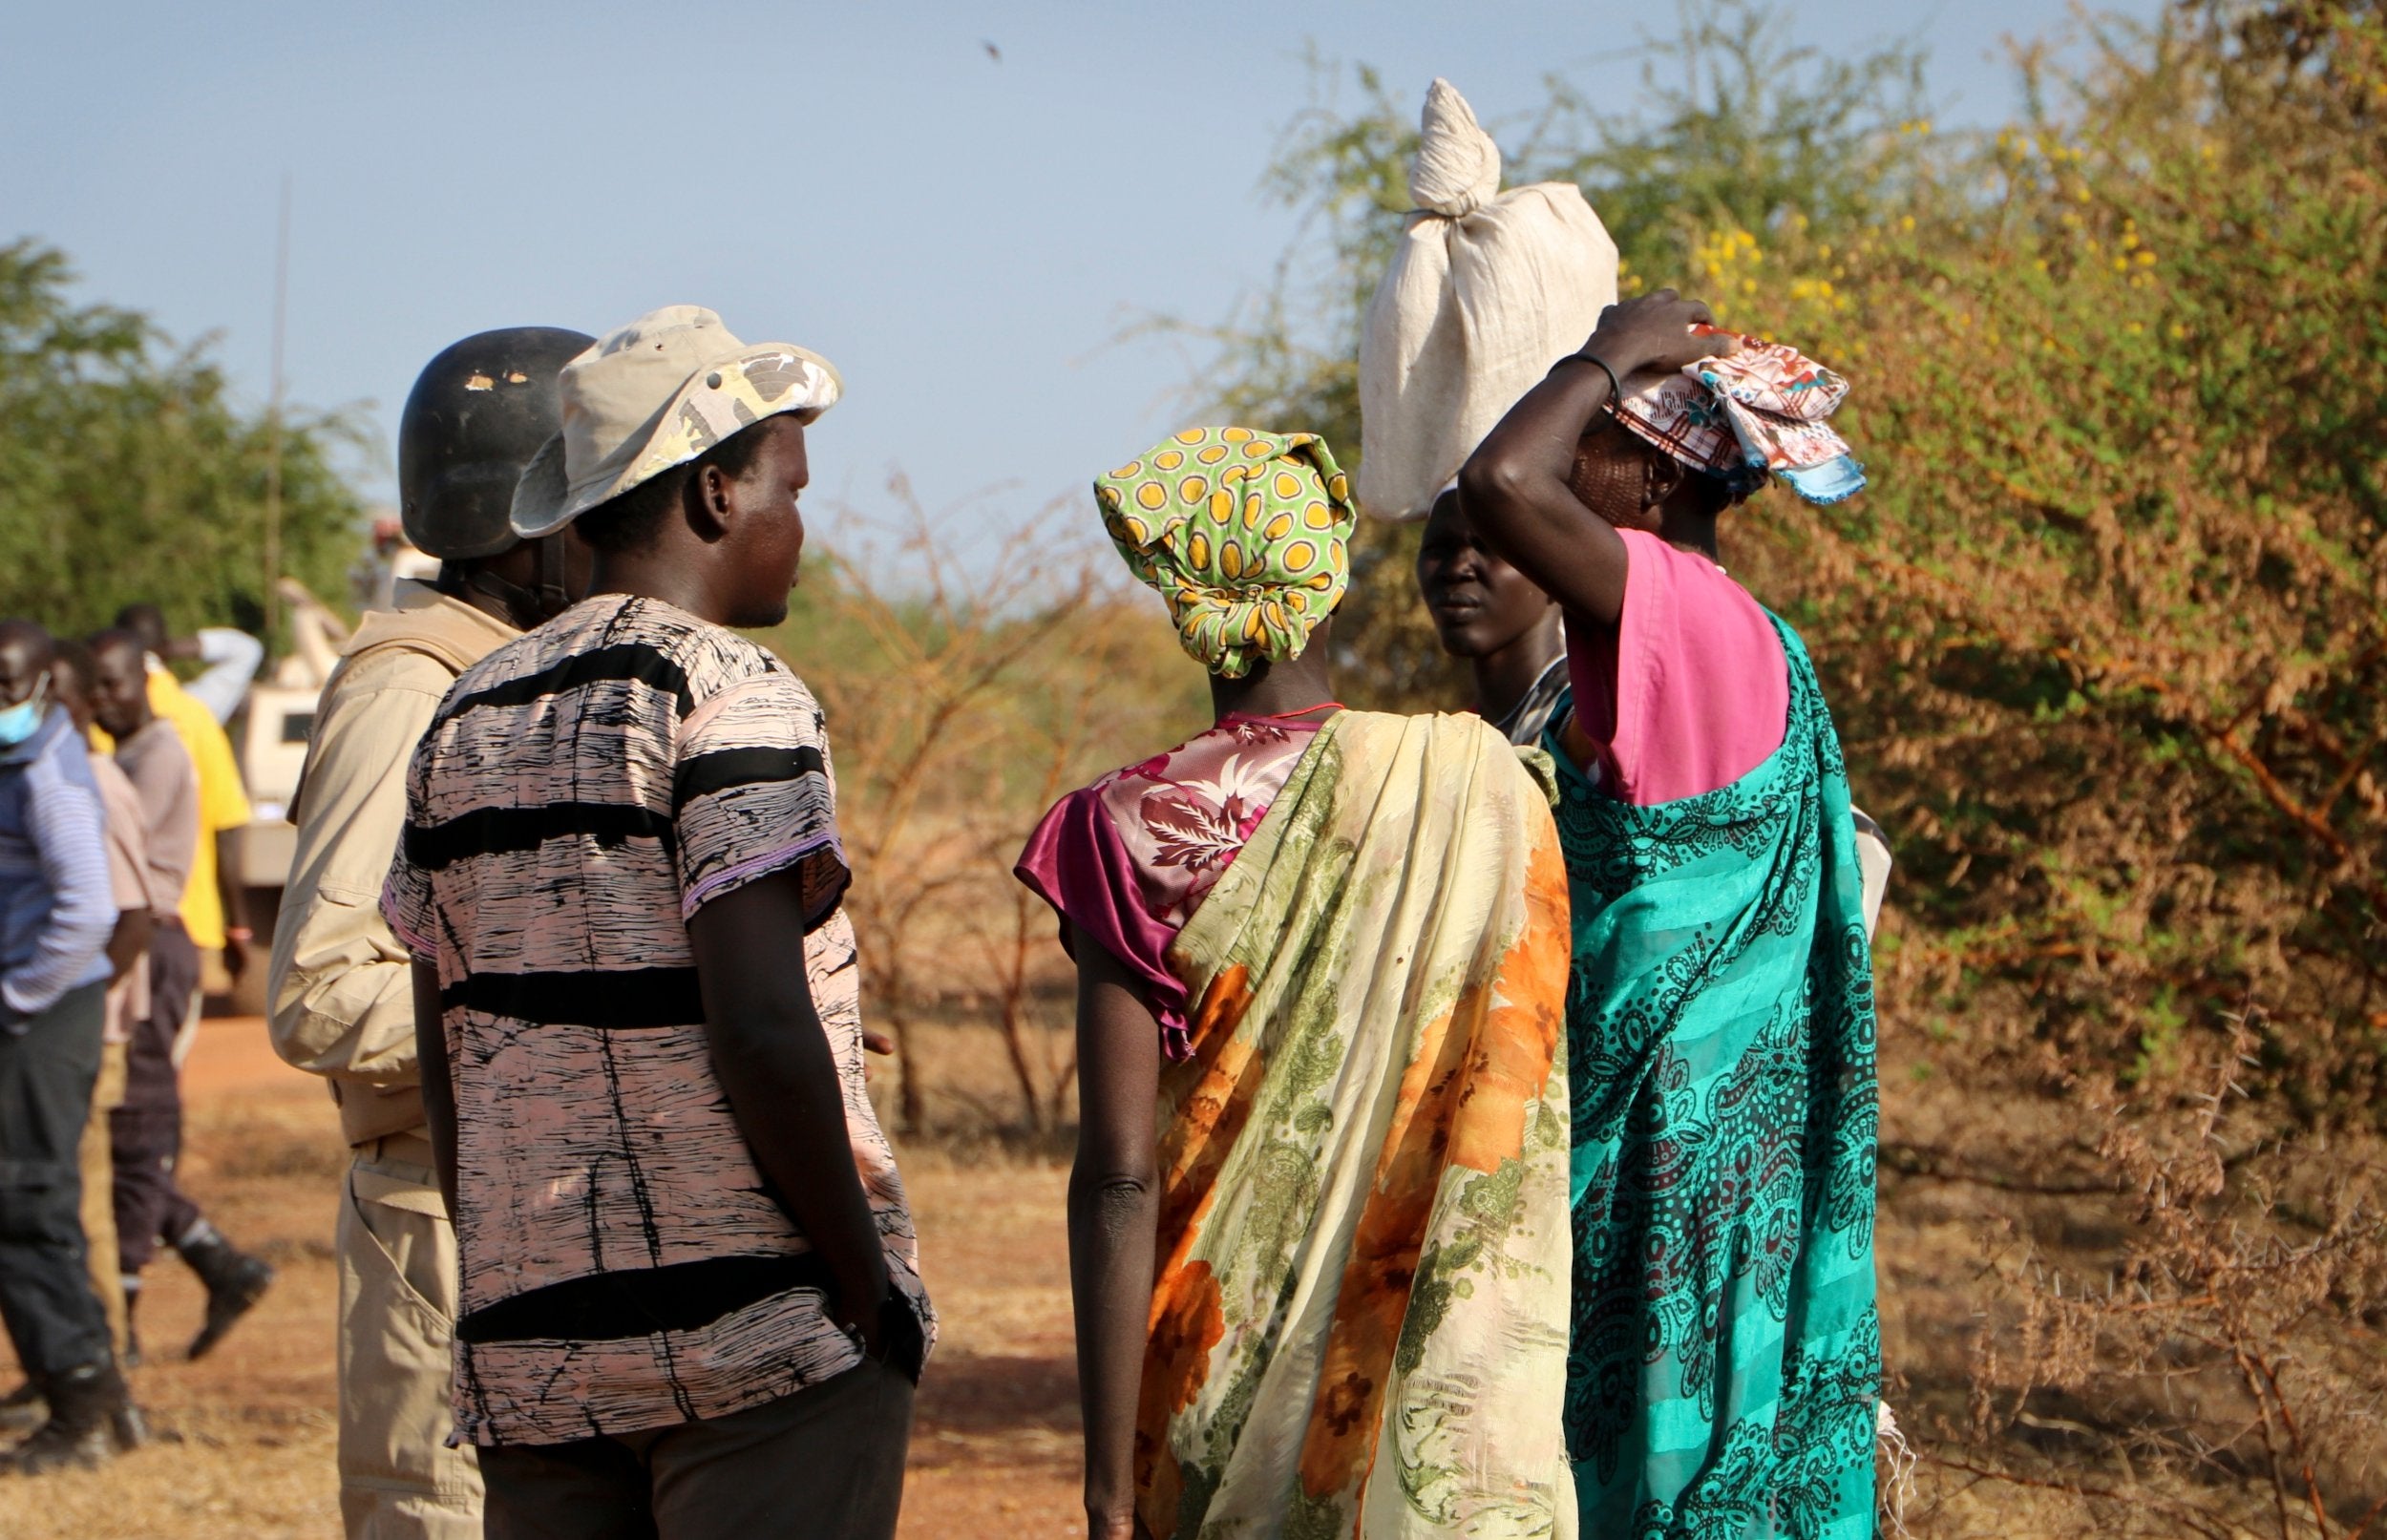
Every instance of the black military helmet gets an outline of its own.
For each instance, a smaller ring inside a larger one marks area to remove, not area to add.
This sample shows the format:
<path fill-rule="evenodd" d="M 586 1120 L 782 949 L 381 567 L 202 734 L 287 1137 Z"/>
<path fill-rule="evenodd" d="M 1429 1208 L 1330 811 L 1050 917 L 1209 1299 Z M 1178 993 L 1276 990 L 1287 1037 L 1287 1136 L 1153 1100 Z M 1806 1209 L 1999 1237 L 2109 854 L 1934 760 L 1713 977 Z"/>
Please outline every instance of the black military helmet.
<path fill-rule="evenodd" d="M 555 327 L 524 327 L 481 332 L 444 348 L 421 372 L 407 400 L 400 423 L 398 454 L 402 524 L 407 538 L 425 553 L 447 560 L 493 556 L 518 543 L 509 524 L 510 504 L 520 472 L 545 441 L 560 430 L 557 377 L 561 367 L 595 341 L 582 333 Z"/>

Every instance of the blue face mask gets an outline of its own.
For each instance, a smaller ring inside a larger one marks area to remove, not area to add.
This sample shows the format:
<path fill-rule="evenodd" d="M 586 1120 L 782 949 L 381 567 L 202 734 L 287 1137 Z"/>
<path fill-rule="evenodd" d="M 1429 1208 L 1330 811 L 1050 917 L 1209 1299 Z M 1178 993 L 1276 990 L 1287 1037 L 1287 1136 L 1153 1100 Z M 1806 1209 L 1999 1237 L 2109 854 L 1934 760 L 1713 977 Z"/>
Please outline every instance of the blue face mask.
<path fill-rule="evenodd" d="M 14 748 L 32 737 L 39 728 L 46 714 L 46 692 L 50 675 L 45 671 L 38 679 L 32 692 L 25 702 L 0 710 L 0 748 Z"/>

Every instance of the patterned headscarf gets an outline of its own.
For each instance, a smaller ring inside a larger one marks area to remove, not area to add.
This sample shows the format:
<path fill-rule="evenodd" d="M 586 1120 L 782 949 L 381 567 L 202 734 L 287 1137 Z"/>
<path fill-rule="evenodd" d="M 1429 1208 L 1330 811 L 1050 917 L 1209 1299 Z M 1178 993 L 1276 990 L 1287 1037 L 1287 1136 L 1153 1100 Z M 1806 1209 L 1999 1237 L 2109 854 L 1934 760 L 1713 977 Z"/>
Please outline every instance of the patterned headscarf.
<path fill-rule="evenodd" d="M 1628 430 L 1694 469 L 1718 476 L 1743 493 L 1758 490 L 1771 475 L 1779 475 L 1804 497 L 1815 503 L 1835 503 L 1863 489 L 1867 481 L 1847 442 L 1824 423 L 1848 393 L 1847 379 L 1786 346 L 1742 335 L 1737 353 L 1700 359 L 1645 388 L 1635 390 L 1615 404 L 1616 416 Z"/>
<path fill-rule="evenodd" d="M 1313 433 L 1276 434 L 1234 427 L 1186 430 L 1093 483 L 1107 530 L 1132 572 L 1165 598 L 1186 651 L 1222 678 L 1243 678 L 1256 659 L 1283 660 L 1299 656 L 1313 629 L 1339 602 L 1348 583 L 1347 540 L 1356 517 L 1347 481 L 1324 441 Z"/>

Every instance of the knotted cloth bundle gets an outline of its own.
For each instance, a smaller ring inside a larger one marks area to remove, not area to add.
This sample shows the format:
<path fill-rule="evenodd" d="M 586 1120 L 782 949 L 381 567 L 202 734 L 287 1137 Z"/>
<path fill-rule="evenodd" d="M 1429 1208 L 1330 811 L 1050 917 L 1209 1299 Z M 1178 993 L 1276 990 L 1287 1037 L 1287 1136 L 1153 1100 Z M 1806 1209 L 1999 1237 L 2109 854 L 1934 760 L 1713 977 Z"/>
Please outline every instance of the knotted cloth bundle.
<path fill-rule="evenodd" d="M 1579 348 L 1616 296 L 1617 248 L 1577 187 L 1554 181 L 1499 192 L 1501 155 L 1454 87 L 1437 78 L 1426 96 L 1408 189 L 1416 207 L 1366 314 L 1359 362 L 1364 451 L 1359 472 L 1361 502 L 1372 515 L 1396 520 L 1421 517 L 1491 428 L 1558 358 Z"/>
<path fill-rule="evenodd" d="M 1243 678 L 1255 660 L 1299 657 L 1313 629 L 1339 604 L 1348 583 L 1347 539 L 1356 518 L 1347 480 L 1322 438 L 1313 433 L 1276 434 L 1231 427 L 1186 430 L 1093 483 L 1109 535 L 1136 577 L 1164 596 L 1186 651 L 1222 678 Z"/>
<path fill-rule="evenodd" d="M 1863 489 L 1867 481 L 1847 442 L 1823 423 L 1845 400 L 1849 386 L 1844 377 L 1787 346 L 1743 335 L 1734 354 L 1702 359 L 1645 385 L 1634 382 L 1613 410 L 1625 428 L 1691 467 L 1721 477 L 1743 494 L 1756 490 L 1777 474 L 1809 502 L 1833 504 Z"/>

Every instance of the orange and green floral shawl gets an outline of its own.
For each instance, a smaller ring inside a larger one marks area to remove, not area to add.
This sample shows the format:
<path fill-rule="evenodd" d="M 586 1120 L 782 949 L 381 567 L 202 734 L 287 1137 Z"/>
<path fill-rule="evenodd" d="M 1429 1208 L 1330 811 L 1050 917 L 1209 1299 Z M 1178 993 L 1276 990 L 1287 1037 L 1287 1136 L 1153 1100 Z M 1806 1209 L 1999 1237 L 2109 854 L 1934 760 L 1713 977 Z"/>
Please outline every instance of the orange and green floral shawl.
<path fill-rule="evenodd" d="M 1569 1326 L 1568 1110 L 1563 1025 L 1569 954 L 1568 891 L 1546 787 L 1497 732 L 1471 716 L 1406 717 L 1342 711 L 1320 729 L 1258 828 L 1169 951 L 1193 1001 L 1192 1057 L 1162 1071 L 1159 1257 L 1135 1447 L 1140 1514 L 1154 1535 L 1234 1537 L 1573 1536 L 1576 1510 L 1561 1431 Z"/>

